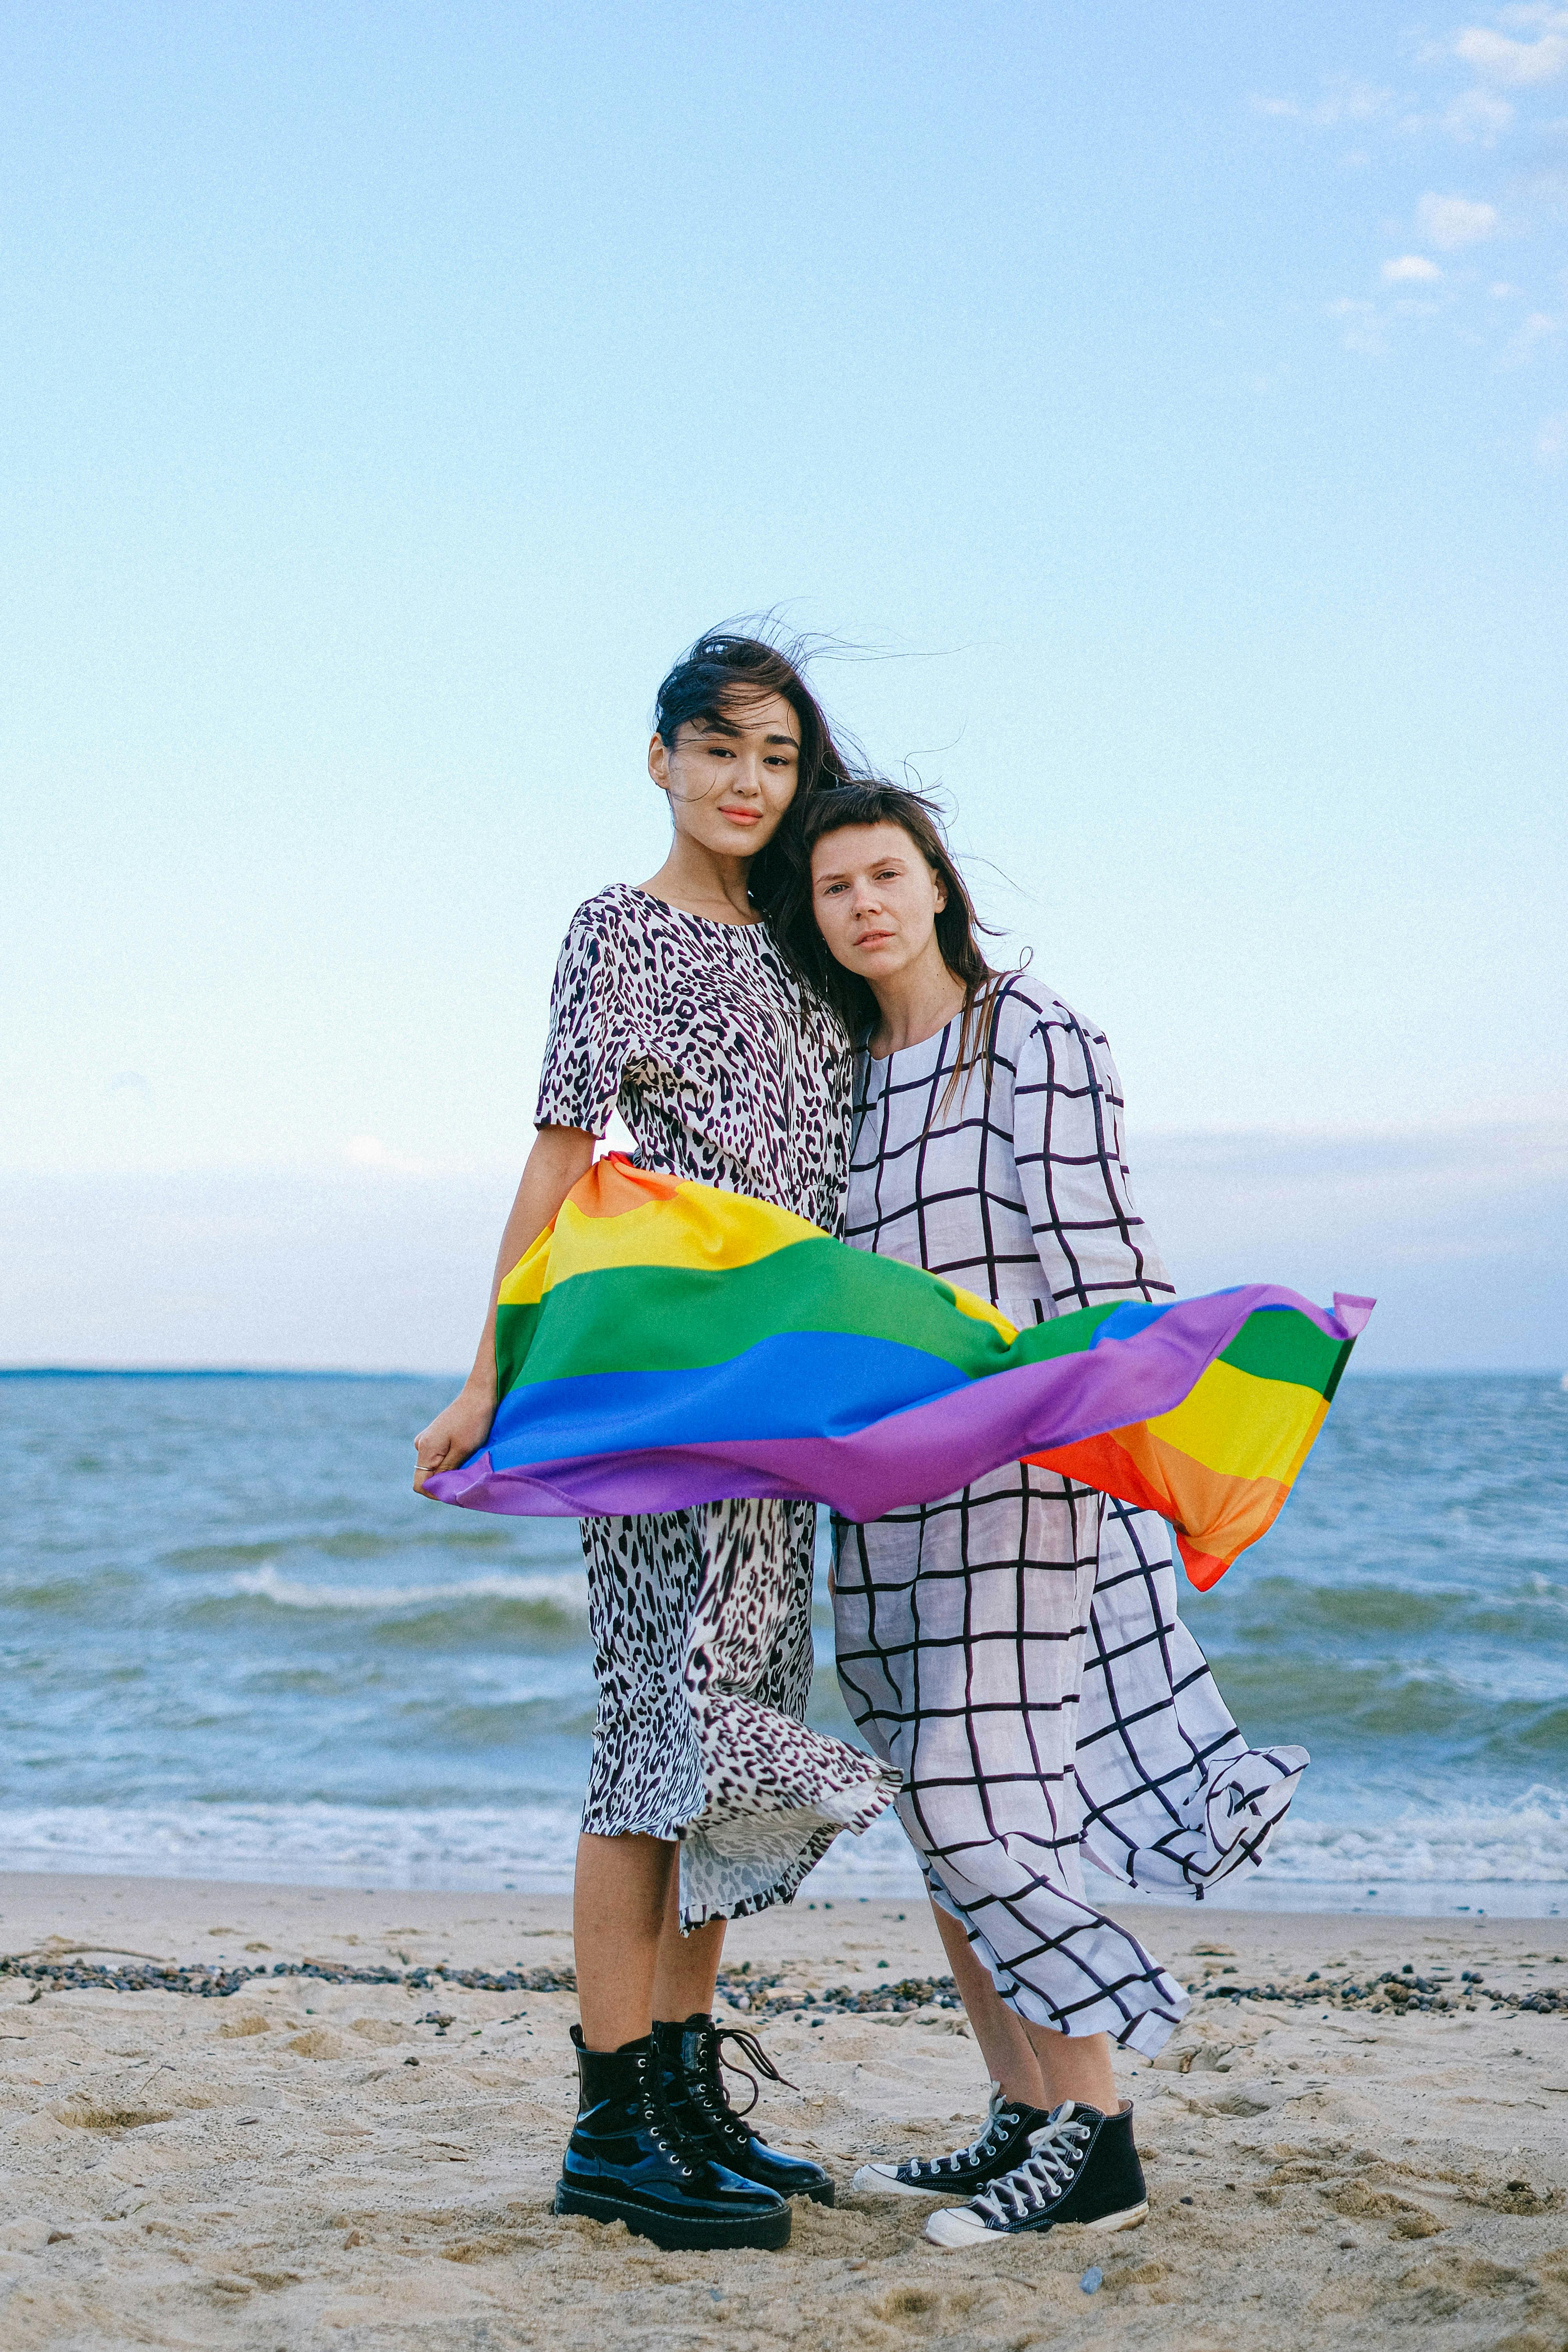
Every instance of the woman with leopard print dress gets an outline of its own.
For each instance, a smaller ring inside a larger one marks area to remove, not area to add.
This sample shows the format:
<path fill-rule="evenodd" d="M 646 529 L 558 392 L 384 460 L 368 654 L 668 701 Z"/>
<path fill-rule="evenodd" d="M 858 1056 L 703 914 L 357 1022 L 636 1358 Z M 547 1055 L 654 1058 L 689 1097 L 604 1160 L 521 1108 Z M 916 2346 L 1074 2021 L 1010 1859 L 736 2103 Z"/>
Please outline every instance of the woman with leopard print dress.
<path fill-rule="evenodd" d="M 806 1727 L 816 1506 L 739 1498 L 665 1515 L 583 1520 L 600 1703 L 574 1895 L 582 2106 L 556 2193 L 556 2210 L 620 2221 L 667 2245 L 780 2245 L 788 2239 L 792 2194 L 832 2202 L 832 2184 L 819 2167 L 773 2151 L 727 2107 L 710 2014 L 725 1920 L 787 1899 L 842 1829 L 863 1831 L 899 1790 L 897 1769 Z M 847 1158 L 851 1053 L 842 1024 L 786 961 L 765 917 L 801 852 L 800 820 L 813 795 L 847 773 L 824 716 L 792 660 L 754 638 L 701 639 L 661 687 L 648 770 L 669 801 L 675 835 L 668 861 L 645 886 L 612 885 L 576 910 L 559 960 L 536 1119 L 539 1133 L 501 1241 L 489 1322 L 464 1393 L 417 1438 L 417 1486 L 485 1444 L 495 1402 L 494 1290 L 588 1167 L 615 1110 L 633 1132 L 639 1164 L 777 1204 L 831 1232 L 840 1227 Z"/>

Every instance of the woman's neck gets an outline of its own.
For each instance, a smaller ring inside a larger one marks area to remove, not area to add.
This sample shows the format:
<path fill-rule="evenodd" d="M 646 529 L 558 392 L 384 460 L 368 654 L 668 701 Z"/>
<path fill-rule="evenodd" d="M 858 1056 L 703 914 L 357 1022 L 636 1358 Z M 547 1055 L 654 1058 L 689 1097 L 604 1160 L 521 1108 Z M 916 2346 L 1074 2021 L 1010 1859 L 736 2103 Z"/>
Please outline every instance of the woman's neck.
<path fill-rule="evenodd" d="M 640 889 L 679 909 L 721 922 L 752 924 L 759 919 L 747 896 L 747 877 L 752 859 L 721 856 L 678 832 L 663 866 Z"/>
<path fill-rule="evenodd" d="M 869 1051 L 879 1059 L 924 1042 L 938 1033 L 963 1011 L 966 991 L 943 961 L 933 940 L 931 952 L 922 955 L 902 971 L 871 983 L 879 1005 L 879 1018 L 869 1041 Z"/>

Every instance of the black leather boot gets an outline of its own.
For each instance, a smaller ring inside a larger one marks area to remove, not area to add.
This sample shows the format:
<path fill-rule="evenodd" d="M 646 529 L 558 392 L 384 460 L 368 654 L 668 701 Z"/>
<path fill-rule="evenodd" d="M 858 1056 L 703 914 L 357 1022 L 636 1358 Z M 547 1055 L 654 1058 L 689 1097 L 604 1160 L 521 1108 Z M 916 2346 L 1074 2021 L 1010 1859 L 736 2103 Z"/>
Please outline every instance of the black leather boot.
<path fill-rule="evenodd" d="M 710 2013 L 694 2013 L 682 2022 L 654 2021 L 654 2040 L 663 2062 L 665 2093 L 672 2118 L 685 2134 L 702 2140 L 708 2153 L 729 2169 L 786 2198 L 802 2194 L 826 2206 L 835 2203 L 834 2183 L 820 2166 L 771 2148 L 731 2106 L 721 2070 L 721 2044 L 733 2040 L 758 2071 L 775 2082 L 784 2080 L 752 2035 L 736 2028 L 717 2029 Z"/>
<path fill-rule="evenodd" d="M 714 2159 L 710 2141 L 687 2138 L 675 2123 L 666 2103 L 661 2059 L 651 2036 L 626 2043 L 611 2053 L 588 2050 L 576 2025 L 571 2030 L 580 2071 L 580 2105 L 552 2203 L 557 2214 L 583 2214 L 605 2223 L 623 2221 L 631 2231 L 668 2249 L 783 2248 L 791 2237 L 791 2210 L 779 2195 Z"/>

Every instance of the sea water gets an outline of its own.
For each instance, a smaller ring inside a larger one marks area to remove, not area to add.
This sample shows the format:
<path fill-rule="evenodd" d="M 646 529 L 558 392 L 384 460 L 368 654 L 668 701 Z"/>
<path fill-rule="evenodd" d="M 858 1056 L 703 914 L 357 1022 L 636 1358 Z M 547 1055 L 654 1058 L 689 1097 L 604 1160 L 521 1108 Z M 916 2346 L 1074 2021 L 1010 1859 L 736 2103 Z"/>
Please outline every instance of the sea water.
<path fill-rule="evenodd" d="M 426 1502 L 410 1492 L 412 1433 L 448 1399 L 447 1383 L 403 1379 L 14 1374 L 0 1377 L 6 1494 L 0 1540 L 0 1866 L 393 1885 L 560 1888 L 567 1885 L 595 1706 L 584 1572 L 574 1521 L 488 1517 Z M 1568 1914 L 1568 1394 L 1555 1377 L 1367 1377 L 1349 1381 L 1278 1525 L 1206 1597 L 1184 1589 L 1183 1607 L 1248 1739 L 1305 1744 L 1314 1761 L 1248 1901 L 1310 1906 Z M 892 1815 L 860 1840 L 841 1836 L 812 1885 L 826 1895 L 910 1892 L 917 1874 Z M 851 1737 L 832 1674 L 830 1618 L 819 1579 L 814 1722 Z"/>

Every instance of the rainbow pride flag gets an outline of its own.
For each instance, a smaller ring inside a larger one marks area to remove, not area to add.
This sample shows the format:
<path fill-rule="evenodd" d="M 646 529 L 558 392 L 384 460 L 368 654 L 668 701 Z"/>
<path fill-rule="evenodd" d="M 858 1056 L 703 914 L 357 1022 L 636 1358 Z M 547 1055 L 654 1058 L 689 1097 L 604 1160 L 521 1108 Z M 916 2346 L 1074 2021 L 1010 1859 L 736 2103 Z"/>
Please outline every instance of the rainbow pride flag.
<path fill-rule="evenodd" d="M 464 1507 L 517 1515 L 655 1514 L 733 1495 L 818 1499 L 856 1521 L 942 1496 L 1008 1462 L 1027 1458 L 1171 1520 L 1193 1582 L 1205 1589 L 1276 1517 L 1318 1433 L 1372 1301 L 1338 1296 L 1331 1314 L 1283 1289 L 1250 1286 L 1179 1303 L 1099 1305 L 1021 1331 L 975 1296 L 900 1262 L 852 1250 L 787 1211 L 638 1168 L 614 1153 L 599 1160 L 500 1287 L 497 1326 L 498 1408 L 488 1445 L 458 1469 L 431 1477 L 426 1493 Z"/>

